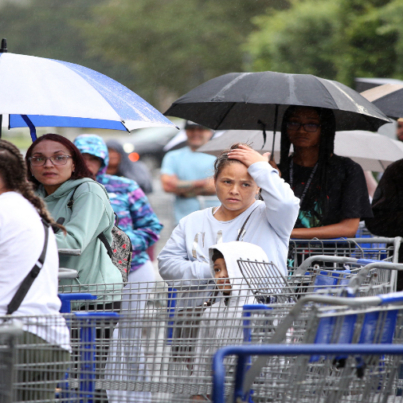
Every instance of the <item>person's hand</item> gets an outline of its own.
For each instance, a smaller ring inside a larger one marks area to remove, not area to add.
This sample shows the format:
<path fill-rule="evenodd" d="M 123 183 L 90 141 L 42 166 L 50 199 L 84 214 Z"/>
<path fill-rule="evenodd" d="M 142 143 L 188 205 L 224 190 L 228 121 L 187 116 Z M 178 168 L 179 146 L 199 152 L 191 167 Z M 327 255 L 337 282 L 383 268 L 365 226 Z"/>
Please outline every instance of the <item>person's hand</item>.
<path fill-rule="evenodd" d="M 271 153 L 266 153 L 262 155 L 256 151 L 245 145 L 241 144 L 239 148 L 231 150 L 228 154 L 228 159 L 235 159 L 241 162 L 247 167 L 257 162 L 268 162 L 268 158 L 267 154 Z"/>

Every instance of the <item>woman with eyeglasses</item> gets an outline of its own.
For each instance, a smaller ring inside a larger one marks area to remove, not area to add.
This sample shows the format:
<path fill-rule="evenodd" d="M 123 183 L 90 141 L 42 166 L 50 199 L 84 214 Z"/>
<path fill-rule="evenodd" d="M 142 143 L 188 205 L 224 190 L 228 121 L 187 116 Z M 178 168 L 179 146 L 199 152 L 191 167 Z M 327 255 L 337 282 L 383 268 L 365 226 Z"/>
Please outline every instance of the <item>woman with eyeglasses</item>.
<path fill-rule="evenodd" d="M 334 155 L 335 126 L 336 127 L 335 117 L 332 110 L 321 108 L 290 106 L 284 114 L 281 130 L 281 157 L 279 166 L 284 180 L 289 183 L 295 194 L 300 200 L 300 212 L 291 237 L 296 238 L 310 239 L 315 237 L 322 238 L 355 237 L 361 219 L 372 217 L 372 215 L 364 173 L 360 166 L 349 158 Z M 290 155 L 290 147 L 292 143 L 294 152 Z"/>
<path fill-rule="evenodd" d="M 77 249 L 81 251 L 81 256 L 60 256 L 60 266 L 77 270 L 79 274 L 79 279 L 61 279 L 59 285 L 67 285 L 106 284 L 105 292 L 84 286 L 80 288 L 81 293 L 87 291 L 99 294 L 97 300 L 110 301 L 115 299 L 110 293 L 115 287 L 107 284 L 123 283 L 120 271 L 112 262 L 103 243 L 97 237 L 103 232 L 109 243 L 112 243 L 112 228 L 114 224 L 114 214 L 106 190 L 94 180 L 91 172 L 87 167 L 80 152 L 72 142 L 58 134 L 45 134 L 34 142 L 29 148 L 26 154 L 26 160 L 28 168 L 28 179 L 36 186 L 36 193 L 44 199 L 48 209 L 56 222 L 64 225 L 67 233 L 57 232 L 56 237 L 58 248 Z"/>

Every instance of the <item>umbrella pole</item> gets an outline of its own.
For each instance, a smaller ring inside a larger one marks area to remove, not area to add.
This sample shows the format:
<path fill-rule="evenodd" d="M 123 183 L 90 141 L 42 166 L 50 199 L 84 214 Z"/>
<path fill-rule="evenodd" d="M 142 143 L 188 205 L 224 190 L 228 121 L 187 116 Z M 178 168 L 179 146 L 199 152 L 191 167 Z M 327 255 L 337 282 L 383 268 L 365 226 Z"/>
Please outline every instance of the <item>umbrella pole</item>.
<path fill-rule="evenodd" d="M 2 127 L 3 115 L 0 115 L 0 140 L 2 136 Z"/>
<path fill-rule="evenodd" d="M 22 118 L 29 128 L 30 130 L 30 134 L 33 142 L 36 141 L 37 137 L 36 133 L 36 129 L 32 122 L 28 117 L 27 115 L 21 115 Z"/>
<path fill-rule="evenodd" d="M 270 157 L 270 161 L 274 161 L 274 155 L 275 141 L 277 124 L 278 116 L 278 110 L 279 106 L 277 103 L 275 106 L 274 127 L 273 130 L 272 150 Z"/>

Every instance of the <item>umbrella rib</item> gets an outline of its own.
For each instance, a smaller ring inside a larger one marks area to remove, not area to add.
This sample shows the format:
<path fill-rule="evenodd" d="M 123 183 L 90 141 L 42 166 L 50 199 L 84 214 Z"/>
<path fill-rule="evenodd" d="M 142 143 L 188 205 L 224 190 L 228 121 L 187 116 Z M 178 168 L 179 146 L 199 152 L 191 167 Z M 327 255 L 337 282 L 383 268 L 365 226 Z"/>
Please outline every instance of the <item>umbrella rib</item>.
<path fill-rule="evenodd" d="M 351 113 L 354 113 L 358 114 L 366 120 L 372 129 L 376 131 L 377 129 L 376 127 L 375 130 L 373 124 L 370 120 L 370 118 L 374 117 L 367 114 L 368 112 L 365 107 L 362 107 L 362 112 L 355 112 L 351 111 Z M 336 86 L 332 80 L 328 80 L 324 79 L 332 84 L 334 88 L 335 88 L 339 91 L 348 96 L 353 103 L 357 106 L 359 105 L 347 94 L 340 88 L 337 85 Z M 328 89 L 321 81 L 322 80 L 317 80 L 320 84 L 326 91 L 333 100 L 333 97 L 331 93 Z M 343 111 L 342 109 L 338 109 L 336 110 Z M 337 103 L 336 106 L 338 107 Z M 385 123 L 387 123 L 386 120 Z"/>
<path fill-rule="evenodd" d="M 220 127 L 220 126 L 231 111 L 233 109 L 236 104 L 237 103 L 233 102 L 230 108 L 227 109 L 224 115 L 214 129 L 216 130 L 221 128 Z"/>

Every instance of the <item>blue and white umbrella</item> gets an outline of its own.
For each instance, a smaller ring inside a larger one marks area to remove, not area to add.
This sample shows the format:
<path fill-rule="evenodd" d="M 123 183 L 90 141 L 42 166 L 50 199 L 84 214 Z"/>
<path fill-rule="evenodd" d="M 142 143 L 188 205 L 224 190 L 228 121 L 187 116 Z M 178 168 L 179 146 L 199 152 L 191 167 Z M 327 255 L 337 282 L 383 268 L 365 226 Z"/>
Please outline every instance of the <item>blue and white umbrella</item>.
<path fill-rule="evenodd" d="M 97 128 L 130 131 L 138 128 L 167 126 L 175 127 L 173 123 L 143 99 L 129 89 L 112 79 L 100 73 L 82 66 L 66 62 L 38 57 L 7 53 L 3 40 L 0 56 L 0 115 L 9 115 L 9 128 L 20 127 L 30 127 L 32 139 L 36 139 L 35 127 L 70 127 Z"/>

